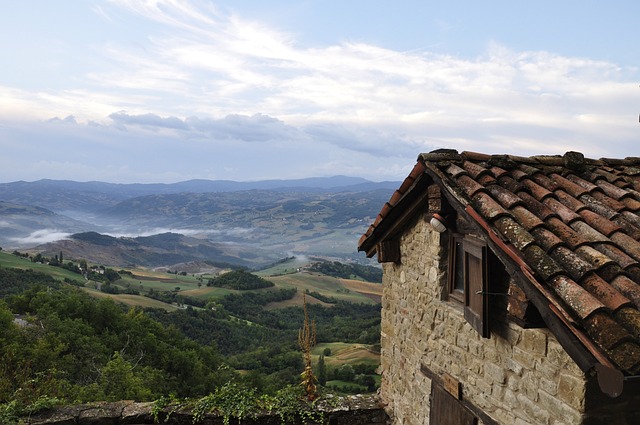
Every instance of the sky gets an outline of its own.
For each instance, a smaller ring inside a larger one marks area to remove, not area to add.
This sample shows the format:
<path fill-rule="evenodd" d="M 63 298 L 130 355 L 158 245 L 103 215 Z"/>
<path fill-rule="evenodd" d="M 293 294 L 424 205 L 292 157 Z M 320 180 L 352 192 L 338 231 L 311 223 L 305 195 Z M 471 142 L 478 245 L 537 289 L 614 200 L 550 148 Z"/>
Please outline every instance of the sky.
<path fill-rule="evenodd" d="M 375 181 L 405 179 L 420 153 L 442 148 L 497 154 L 534 155 L 580 151 L 588 158 L 640 156 L 640 51 L 638 47 L 640 4 L 637 0 L 485 1 L 269 0 L 0 0 L 0 182 L 33 181 L 44 178 L 123 183 L 167 183 L 196 179 L 248 181 L 342 175 L 362 177 Z"/>

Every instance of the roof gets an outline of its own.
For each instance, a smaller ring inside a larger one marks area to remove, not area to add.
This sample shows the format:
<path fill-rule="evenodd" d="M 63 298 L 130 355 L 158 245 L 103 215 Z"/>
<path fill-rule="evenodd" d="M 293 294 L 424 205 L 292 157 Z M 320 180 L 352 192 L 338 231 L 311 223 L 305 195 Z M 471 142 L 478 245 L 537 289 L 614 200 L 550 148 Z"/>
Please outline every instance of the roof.
<path fill-rule="evenodd" d="M 375 255 L 376 244 L 388 236 L 389 225 L 404 207 L 402 202 L 414 191 L 425 191 L 427 186 L 418 182 L 422 179 L 438 184 L 449 200 L 479 225 L 487 237 L 515 263 L 521 264 L 523 274 L 530 273 L 532 282 L 548 300 L 550 307 L 560 310 L 568 326 L 576 328 L 581 341 L 598 357 L 603 355 L 617 369 L 628 375 L 638 375 L 640 369 L 640 158 L 591 160 L 576 152 L 569 152 L 562 156 L 543 156 L 523 157 L 440 150 L 419 156 L 414 168 L 357 244 L 359 249 Z"/>

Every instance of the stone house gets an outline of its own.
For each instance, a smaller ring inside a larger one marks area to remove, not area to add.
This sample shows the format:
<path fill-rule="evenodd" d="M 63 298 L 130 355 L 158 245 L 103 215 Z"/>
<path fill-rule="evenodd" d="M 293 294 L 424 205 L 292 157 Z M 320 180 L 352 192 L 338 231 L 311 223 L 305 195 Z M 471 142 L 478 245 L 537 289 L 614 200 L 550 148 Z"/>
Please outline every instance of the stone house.
<path fill-rule="evenodd" d="M 561 156 L 520 157 L 440 150 L 420 155 L 410 175 L 402 182 L 357 245 L 370 257 L 375 255 L 383 266 L 381 398 L 395 424 L 549 424 L 640 424 L 640 158 L 590 160 L 573 151 Z"/>

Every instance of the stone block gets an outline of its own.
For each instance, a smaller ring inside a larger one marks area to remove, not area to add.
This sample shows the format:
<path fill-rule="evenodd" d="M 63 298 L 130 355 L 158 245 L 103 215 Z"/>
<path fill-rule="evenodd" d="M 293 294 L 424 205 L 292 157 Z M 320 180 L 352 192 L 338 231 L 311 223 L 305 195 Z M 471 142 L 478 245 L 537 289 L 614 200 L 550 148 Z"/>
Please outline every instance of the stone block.
<path fill-rule="evenodd" d="M 583 380 L 568 374 L 562 373 L 561 372 L 557 390 L 557 397 L 561 400 L 577 410 L 584 410 L 584 406 L 586 390 L 586 385 Z"/>
<path fill-rule="evenodd" d="M 534 424 L 546 425 L 550 423 L 550 419 L 552 415 L 547 409 L 547 406 L 543 403 L 538 403 L 525 396 L 525 395 L 521 393 L 517 394 L 517 398 L 519 406 L 519 409 L 515 412 L 517 416 Z"/>
<path fill-rule="evenodd" d="M 507 377 L 505 369 L 499 365 L 493 363 L 487 362 L 484 367 L 485 377 L 491 382 L 496 383 L 501 385 L 506 383 L 506 377 Z"/>
<path fill-rule="evenodd" d="M 525 368 L 530 370 L 535 367 L 535 360 L 536 360 L 534 356 L 528 352 L 518 347 L 513 347 L 513 359 Z"/>
<path fill-rule="evenodd" d="M 571 407 L 556 397 L 549 394 L 539 389 L 539 400 L 541 405 L 545 406 L 545 407 L 554 418 L 562 418 L 566 424 L 577 424 L 581 423 L 582 414 L 577 410 Z"/>
<path fill-rule="evenodd" d="M 542 330 L 534 329 L 527 329 L 523 331 L 522 337 L 518 345 L 522 349 L 537 356 L 545 356 L 547 353 L 547 337 L 546 333 Z"/>

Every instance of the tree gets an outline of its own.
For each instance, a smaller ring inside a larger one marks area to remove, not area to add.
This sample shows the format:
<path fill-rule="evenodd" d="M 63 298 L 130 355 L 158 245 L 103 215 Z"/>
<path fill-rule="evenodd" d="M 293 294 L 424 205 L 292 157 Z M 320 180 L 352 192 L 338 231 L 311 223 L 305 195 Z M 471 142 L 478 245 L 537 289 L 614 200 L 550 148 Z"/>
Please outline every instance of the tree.
<path fill-rule="evenodd" d="M 326 384 L 327 378 L 326 367 L 324 359 L 324 355 L 320 355 L 318 361 L 318 381 L 320 385 L 325 386 Z"/>
<path fill-rule="evenodd" d="M 353 367 L 349 364 L 344 364 L 338 368 L 335 373 L 335 375 L 336 379 L 348 382 L 352 382 L 354 380 L 355 376 L 355 372 Z"/>

